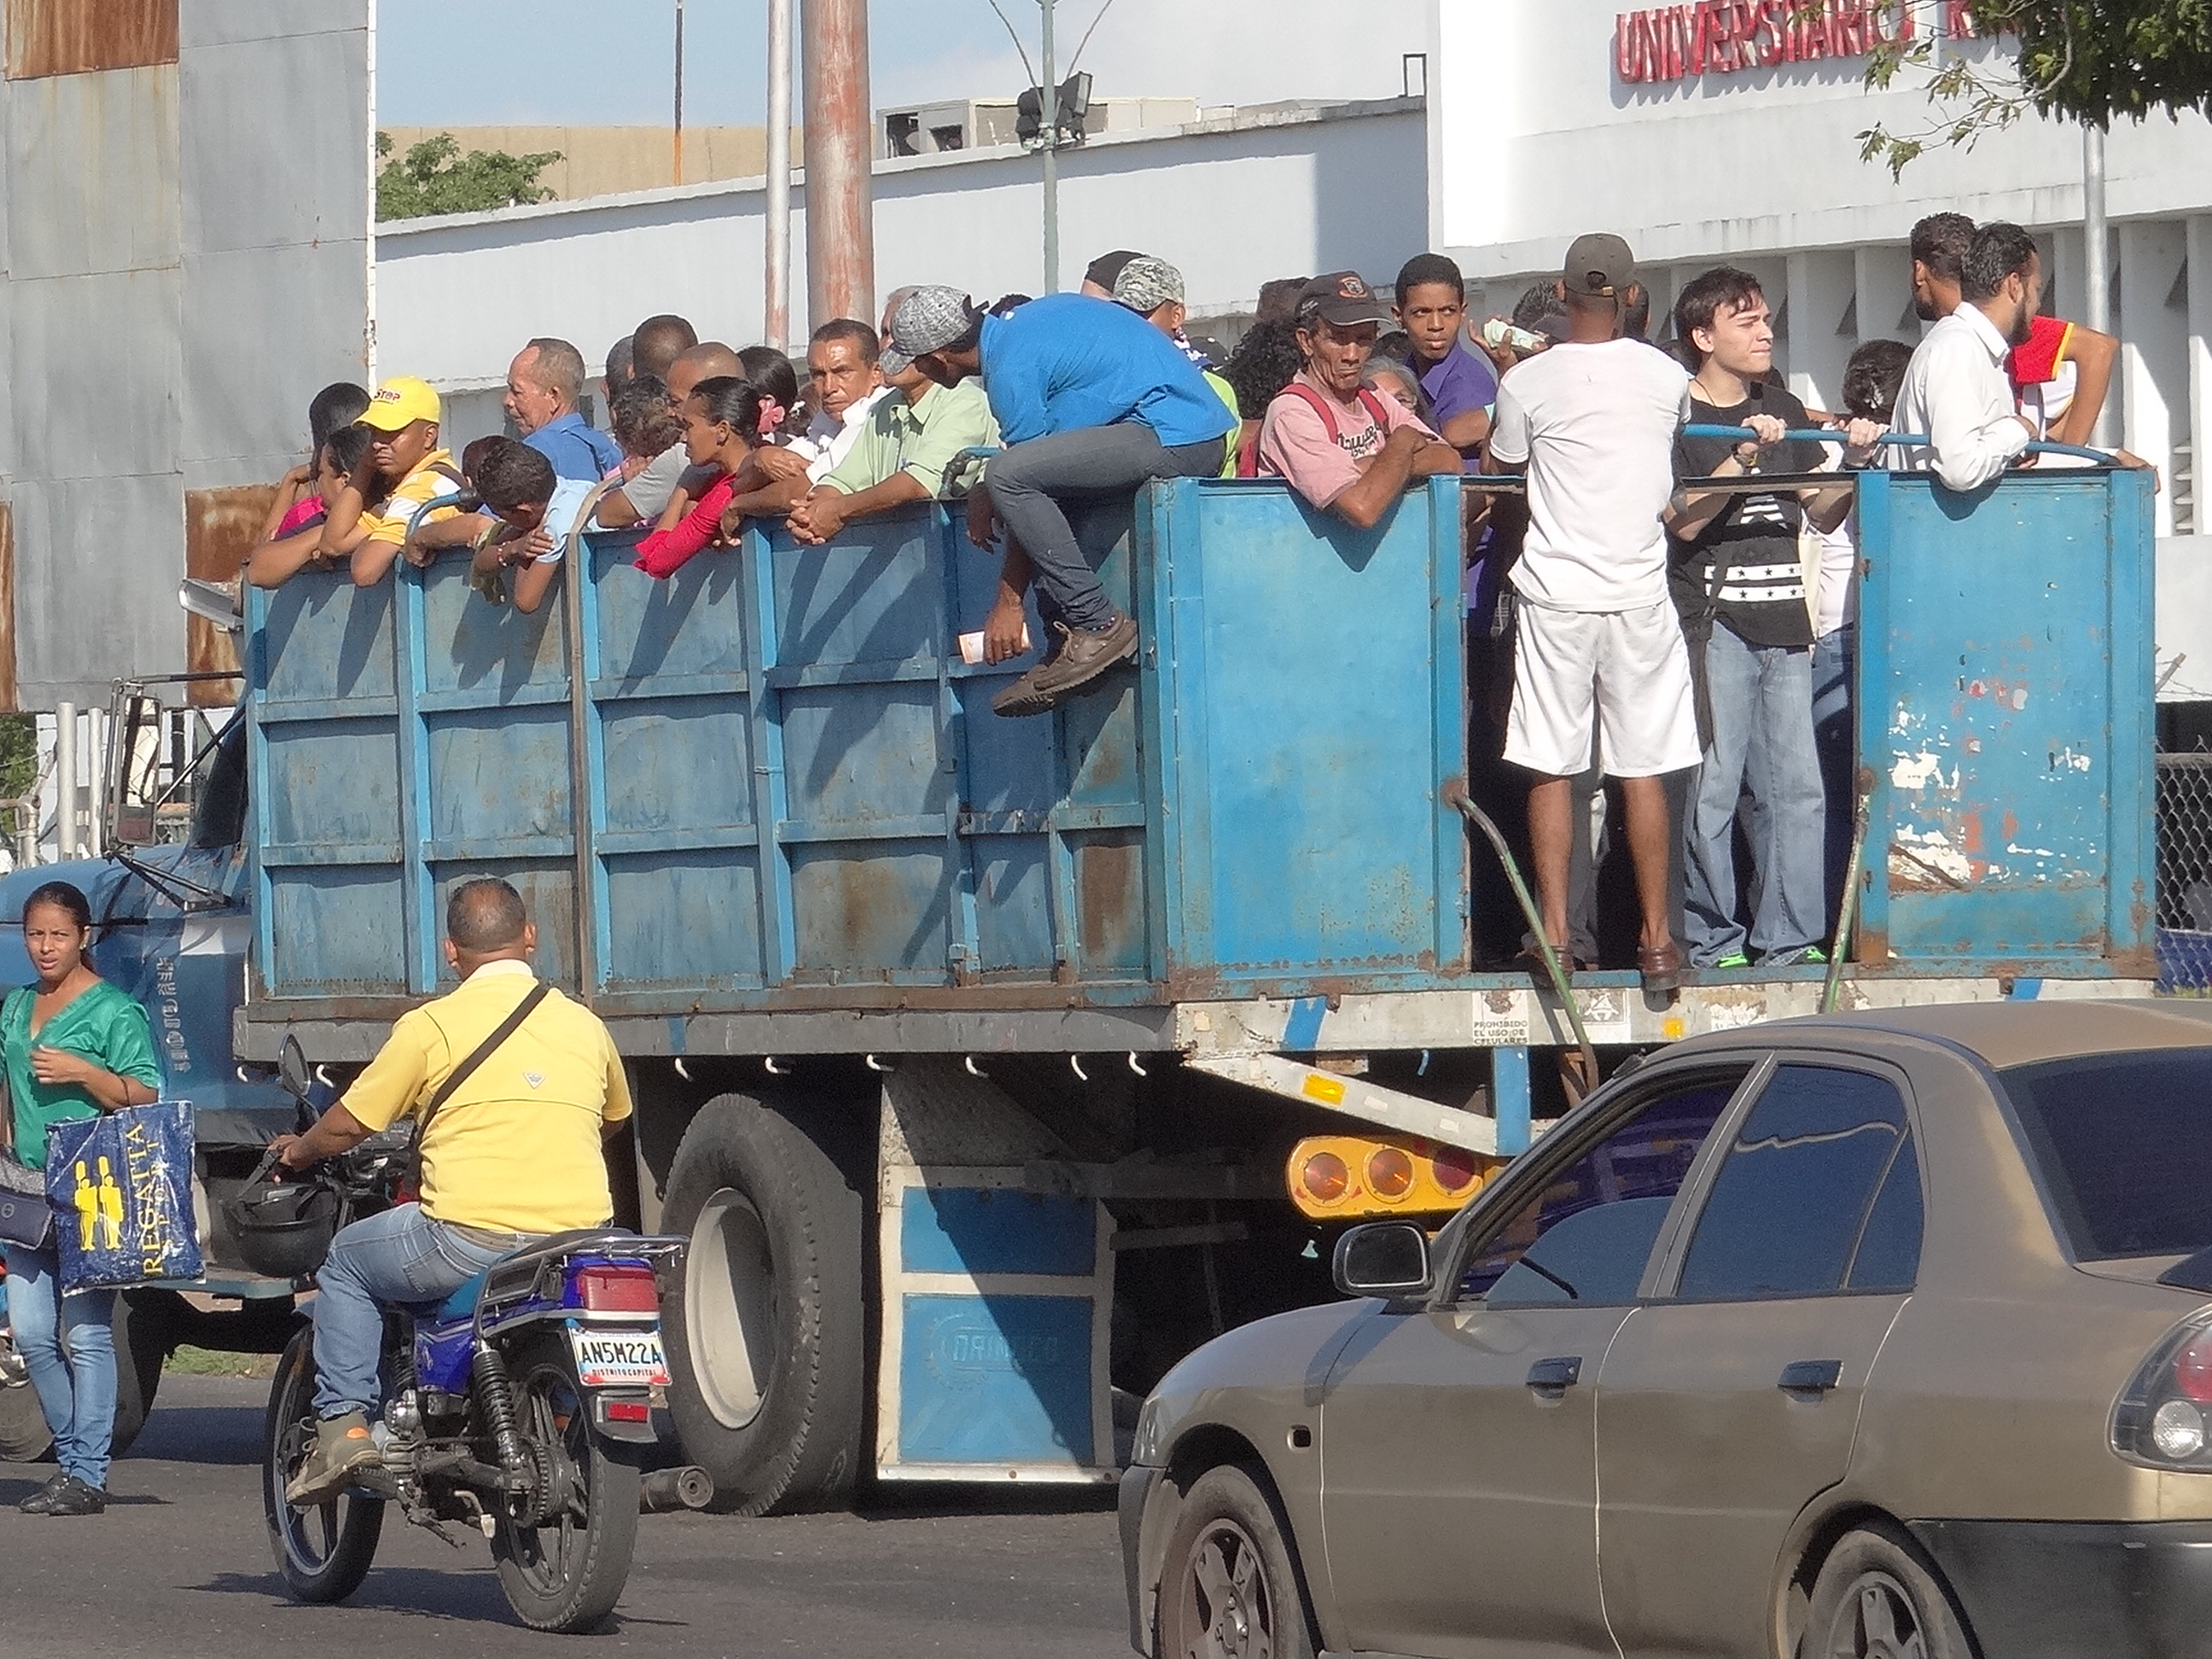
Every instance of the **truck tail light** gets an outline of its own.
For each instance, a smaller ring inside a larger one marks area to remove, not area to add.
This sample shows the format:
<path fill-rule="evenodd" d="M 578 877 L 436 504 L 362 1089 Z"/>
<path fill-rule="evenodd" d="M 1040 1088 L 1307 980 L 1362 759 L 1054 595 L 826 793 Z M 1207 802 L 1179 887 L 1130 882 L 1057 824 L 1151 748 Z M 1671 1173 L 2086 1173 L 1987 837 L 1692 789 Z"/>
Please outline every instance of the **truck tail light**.
<path fill-rule="evenodd" d="M 1431 1157 L 1431 1173 L 1437 1186 L 1444 1192 L 1455 1195 L 1464 1192 L 1473 1184 L 1478 1173 L 1476 1155 L 1459 1148 L 1438 1147 Z"/>
<path fill-rule="evenodd" d="M 1372 1152 L 1367 1160 L 1366 1170 L 1369 1189 L 1377 1198 L 1389 1203 L 1404 1199 L 1413 1189 L 1415 1170 L 1412 1158 L 1402 1150 L 1395 1146 L 1382 1146 Z"/>
<path fill-rule="evenodd" d="M 586 1311 L 603 1313 L 658 1313 L 659 1306 L 659 1288 L 653 1269 L 643 1266 L 599 1266 L 582 1268 L 575 1273 L 576 1297 Z"/>
<path fill-rule="evenodd" d="M 1332 1152 L 1316 1152 L 1304 1160 L 1299 1181 L 1306 1194 L 1319 1204 L 1333 1204 L 1343 1197 L 1349 1185 L 1349 1171 L 1342 1158 Z"/>
<path fill-rule="evenodd" d="M 1320 1134 L 1303 1139 L 1291 1150 L 1284 1171 L 1290 1198 L 1303 1214 L 1313 1219 L 1335 1221 L 1371 1217 L 1445 1214 L 1463 1206 L 1504 1162 L 1412 1135 Z"/>
<path fill-rule="evenodd" d="M 2136 1370 L 2114 1407 L 2110 1433 L 2112 1448 L 2124 1459 L 2156 1468 L 2212 1470 L 2212 1308 L 2206 1308 L 2169 1332 Z"/>

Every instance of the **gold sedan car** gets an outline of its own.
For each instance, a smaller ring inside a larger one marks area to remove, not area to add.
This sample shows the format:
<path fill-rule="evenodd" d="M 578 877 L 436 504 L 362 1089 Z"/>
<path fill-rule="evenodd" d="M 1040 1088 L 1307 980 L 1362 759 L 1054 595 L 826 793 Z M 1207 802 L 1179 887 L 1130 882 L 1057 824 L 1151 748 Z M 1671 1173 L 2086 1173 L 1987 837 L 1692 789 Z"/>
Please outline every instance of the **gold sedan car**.
<path fill-rule="evenodd" d="M 1306 1659 L 1317 1651 L 1464 1659 L 1576 1656 L 1842 1659 L 2172 1659 L 2212 1651 L 2212 1006 L 2058 1001 L 1960 1006 L 1778 1024 L 1686 1042 L 1618 1078 L 1541 1139 L 1431 1240 L 1407 1223 L 1370 1224 L 1338 1242 L 1338 1286 L 1362 1300 L 1304 1310 L 1228 1333 L 1182 1361 L 1146 1401 L 1121 1502 L 1134 1645 L 1174 1659 Z"/>

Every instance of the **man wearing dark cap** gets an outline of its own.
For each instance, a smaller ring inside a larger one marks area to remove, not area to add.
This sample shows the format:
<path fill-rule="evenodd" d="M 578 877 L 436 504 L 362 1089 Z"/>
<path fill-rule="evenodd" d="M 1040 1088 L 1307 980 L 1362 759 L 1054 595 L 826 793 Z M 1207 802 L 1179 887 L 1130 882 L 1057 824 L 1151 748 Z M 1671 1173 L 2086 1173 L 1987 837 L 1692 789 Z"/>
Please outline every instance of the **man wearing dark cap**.
<path fill-rule="evenodd" d="M 986 628 L 985 658 L 994 663 L 1019 654 L 1025 594 L 1033 579 L 1049 636 L 1046 658 L 993 698 L 994 710 L 1006 715 L 1042 714 L 1138 651 L 1136 623 L 1106 596 L 1094 570 L 1121 530 L 1115 514 L 1091 509 L 1123 501 L 1148 478 L 1211 476 L 1220 469 L 1234 417 L 1172 341 L 1127 307 L 1079 295 L 1044 295 L 1003 316 L 985 313 L 957 289 L 925 286 L 909 296 L 893 316 L 891 350 L 946 387 L 979 375 L 1006 448 L 990 460 L 969 503 L 969 535 L 980 546 L 992 545 L 1001 522 L 1009 534 L 998 598 Z M 1084 534 L 1070 522 L 1074 507 Z"/>
<path fill-rule="evenodd" d="M 1462 458 L 1399 402 L 1363 387 L 1363 375 L 1380 331 L 1391 321 L 1388 312 L 1358 274 L 1348 270 L 1316 276 L 1302 291 L 1294 319 L 1295 335 L 1305 367 L 1268 404 L 1258 440 L 1259 471 L 1283 477 L 1312 505 L 1365 529 L 1379 522 L 1413 479 L 1459 471 Z"/>
<path fill-rule="evenodd" d="M 1628 837 L 1643 916 L 1638 961 L 1647 992 L 1668 992 L 1680 982 L 1683 957 L 1673 936 L 1668 874 L 1673 834 L 1662 777 L 1698 764 L 1700 754 L 1687 653 L 1667 582 L 1668 545 L 1662 519 L 1674 489 L 1673 441 L 1689 413 L 1689 375 L 1677 362 L 1620 334 L 1624 301 L 1635 282 L 1632 254 L 1620 237 L 1595 234 L 1571 246 L 1558 290 L 1568 324 L 1567 338 L 1503 374 L 1486 471 L 1526 473 L 1529 526 L 1510 580 L 1516 604 L 1516 670 L 1504 758 L 1532 773 L 1528 825 L 1546 934 L 1556 950 L 1565 951 L 1574 776 L 1590 766 L 1594 714 L 1602 769 L 1623 782 Z"/>
<path fill-rule="evenodd" d="M 1130 263 L 1148 257 L 1134 251 L 1123 249 L 1108 252 L 1093 260 L 1086 268 L 1079 290 L 1080 294 L 1097 298 L 1115 298 L 1117 281 Z"/>

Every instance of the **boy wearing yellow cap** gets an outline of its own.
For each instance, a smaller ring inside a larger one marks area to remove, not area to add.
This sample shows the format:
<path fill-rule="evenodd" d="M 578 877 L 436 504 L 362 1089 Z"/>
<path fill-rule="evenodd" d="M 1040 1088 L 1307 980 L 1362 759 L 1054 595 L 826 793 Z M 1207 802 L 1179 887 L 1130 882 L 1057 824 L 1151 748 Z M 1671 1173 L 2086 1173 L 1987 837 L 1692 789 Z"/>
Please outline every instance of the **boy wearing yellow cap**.
<path fill-rule="evenodd" d="M 351 545 L 350 568 L 356 586 L 373 586 L 386 576 L 419 515 L 427 526 L 457 515 L 452 504 L 423 508 L 441 497 L 459 496 L 465 487 L 448 453 L 437 446 L 441 407 L 438 395 L 424 380 L 398 376 L 379 386 L 360 422 L 374 434 L 367 455 L 327 514 L 320 543 L 323 557 L 335 562 Z M 355 532 L 366 526 L 366 539 L 356 538 Z"/>

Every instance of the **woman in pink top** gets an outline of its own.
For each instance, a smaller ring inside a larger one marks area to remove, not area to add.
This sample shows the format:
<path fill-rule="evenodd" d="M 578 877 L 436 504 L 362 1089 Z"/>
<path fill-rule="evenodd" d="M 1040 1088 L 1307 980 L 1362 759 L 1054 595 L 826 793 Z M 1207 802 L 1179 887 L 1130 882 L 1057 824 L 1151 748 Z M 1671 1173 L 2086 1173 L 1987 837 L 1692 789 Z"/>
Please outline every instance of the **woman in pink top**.
<path fill-rule="evenodd" d="M 744 380 L 723 375 L 699 382 L 682 407 L 686 456 L 694 466 L 716 468 L 715 482 L 694 502 L 679 494 L 661 518 L 659 526 L 638 545 L 635 566 L 657 579 L 665 579 L 707 546 L 721 539 L 720 520 L 763 435 L 763 427 L 773 431 L 783 411 Z"/>

